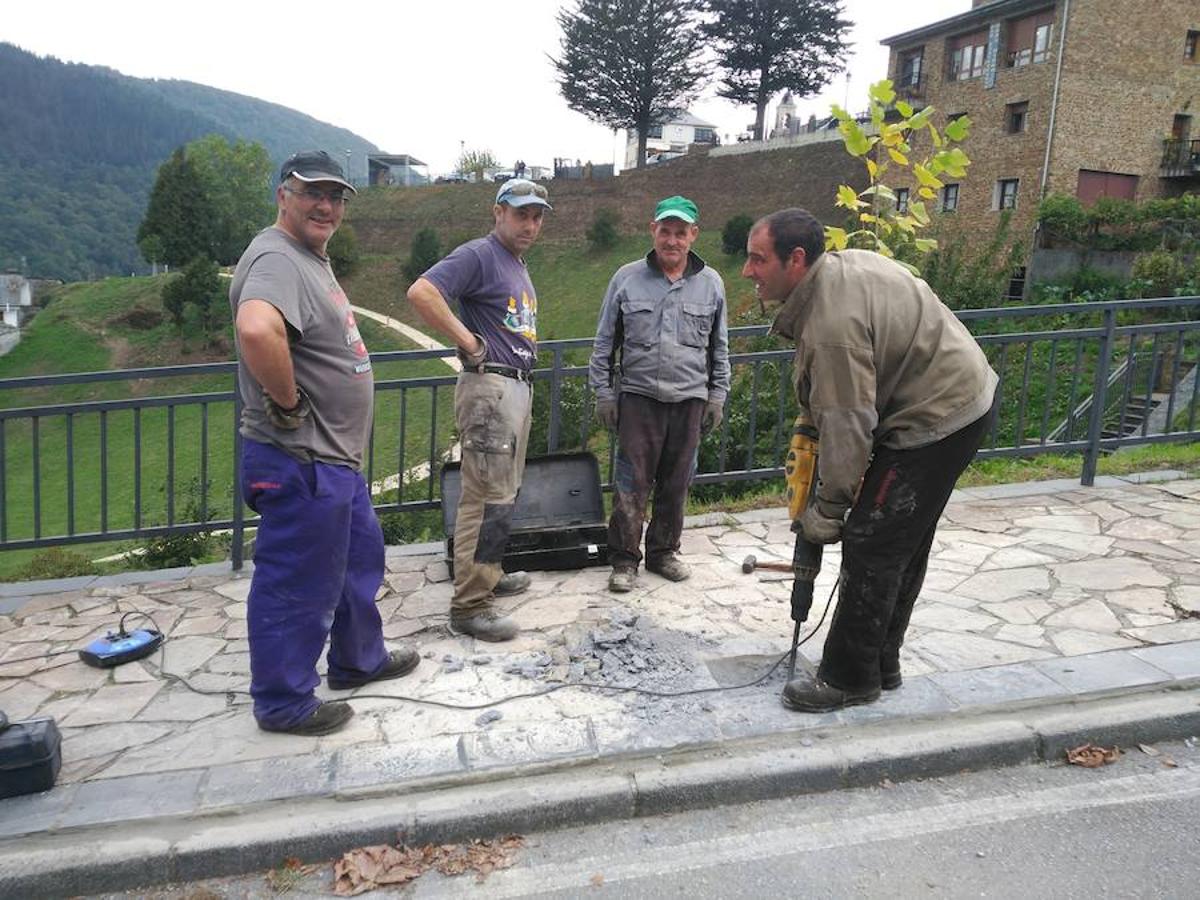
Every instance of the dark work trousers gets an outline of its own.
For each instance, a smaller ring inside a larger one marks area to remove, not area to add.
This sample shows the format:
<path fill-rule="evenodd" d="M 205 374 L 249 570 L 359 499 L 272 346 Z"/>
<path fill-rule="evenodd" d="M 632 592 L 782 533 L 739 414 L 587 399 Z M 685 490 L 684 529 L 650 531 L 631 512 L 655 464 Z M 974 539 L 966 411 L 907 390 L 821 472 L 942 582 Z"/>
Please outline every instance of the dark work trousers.
<path fill-rule="evenodd" d="M 383 535 L 362 475 L 350 468 L 317 462 L 304 464 L 274 446 L 244 439 L 241 479 L 243 495 L 248 505 L 262 516 L 255 543 L 254 566 L 247 611 L 252 693 L 256 719 L 267 728 L 285 728 L 305 720 L 320 705 L 313 692 L 319 681 L 315 667 L 329 638 L 328 674 L 354 680 L 375 674 L 388 662 L 375 597 L 385 571 Z"/>
<path fill-rule="evenodd" d="M 881 687 L 881 672 L 899 672 L 899 651 L 924 577 L 937 523 L 960 474 L 971 461 L 992 419 L 990 413 L 930 446 L 901 450 L 878 447 L 866 472 L 858 499 L 849 514 L 842 536 L 842 562 L 839 596 L 818 673 L 824 682 L 846 691 L 870 691 Z"/>
<path fill-rule="evenodd" d="M 691 399 L 673 403 L 663 403 L 638 394 L 622 393 L 619 400 L 618 451 L 616 460 L 613 509 L 608 528 L 609 558 L 613 566 L 638 566 L 642 558 L 640 547 L 647 499 L 653 489 L 653 510 L 651 522 L 646 532 L 646 560 L 679 551 L 688 488 L 695 471 L 701 420 L 706 400 Z"/>

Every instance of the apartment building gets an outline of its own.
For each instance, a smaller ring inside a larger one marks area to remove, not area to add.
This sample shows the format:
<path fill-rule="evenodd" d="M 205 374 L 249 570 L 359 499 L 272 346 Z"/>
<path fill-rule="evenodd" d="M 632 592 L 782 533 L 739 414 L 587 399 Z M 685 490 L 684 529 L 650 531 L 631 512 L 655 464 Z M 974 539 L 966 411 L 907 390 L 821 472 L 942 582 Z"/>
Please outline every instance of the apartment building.
<path fill-rule="evenodd" d="M 1200 190 L 1200 0 L 1159 0 L 1156 4 L 1126 0 L 975 0 L 970 11 L 882 41 L 890 50 L 889 72 L 899 96 L 918 108 L 931 104 L 947 116 L 969 115 L 973 125 L 964 149 L 973 161 L 962 184 L 946 184 L 934 205 L 942 216 L 955 216 L 955 228 L 977 239 L 993 234 L 1001 210 L 1012 209 L 1015 232 L 1032 248 L 1038 202 L 1049 193 L 1076 195 L 1087 205 L 1104 196 L 1139 200 Z"/>

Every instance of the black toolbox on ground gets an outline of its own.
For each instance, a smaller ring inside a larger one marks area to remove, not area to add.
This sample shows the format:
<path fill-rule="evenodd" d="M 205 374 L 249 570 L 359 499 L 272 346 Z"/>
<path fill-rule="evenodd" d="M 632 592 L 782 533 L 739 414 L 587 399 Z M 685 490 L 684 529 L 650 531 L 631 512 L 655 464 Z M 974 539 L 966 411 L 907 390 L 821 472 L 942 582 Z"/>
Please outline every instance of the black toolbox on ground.
<path fill-rule="evenodd" d="M 41 718 L 9 724 L 0 713 L 0 798 L 45 791 L 53 787 L 61 765 L 61 736 L 53 718 Z"/>
<path fill-rule="evenodd" d="M 527 458 L 522 485 L 515 506 L 510 534 L 502 564 L 504 571 L 576 569 L 608 563 L 607 531 L 598 462 L 592 453 L 578 452 Z M 461 487 L 460 463 L 449 463 L 441 471 L 441 491 L 447 562 L 453 573 L 453 536 Z"/>

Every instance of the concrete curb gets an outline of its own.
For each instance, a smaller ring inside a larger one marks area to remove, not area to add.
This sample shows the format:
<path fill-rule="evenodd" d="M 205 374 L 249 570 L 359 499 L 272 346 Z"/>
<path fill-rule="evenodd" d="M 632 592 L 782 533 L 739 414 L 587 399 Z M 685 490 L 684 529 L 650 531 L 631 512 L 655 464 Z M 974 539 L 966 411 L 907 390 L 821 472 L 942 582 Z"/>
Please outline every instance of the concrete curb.
<path fill-rule="evenodd" d="M 957 772 L 1059 760 L 1067 748 L 1089 741 L 1126 746 L 1200 735 L 1200 678 L 1171 686 L 1111 691 L 1070 700 L 999 705 L 953 716 L 914 718 L 747 739 L 653 755 L 635 755 L 541 768 L 517 767 L 488 777 L 400 785 L 316 799 L 274 802 L 203 816 L 166 818 L 29 835 L 0 842 L 0 895 L 34 898 L 124 890 L 142 886 L 240 874 L 273 867 L 290 856 L 306 861 L 327 860 L 355 847 L 383 843 L 438 843 L 641 817 L 712 806 L 871 785 L 886 779 L 896 781 L 943 776 Z"/>

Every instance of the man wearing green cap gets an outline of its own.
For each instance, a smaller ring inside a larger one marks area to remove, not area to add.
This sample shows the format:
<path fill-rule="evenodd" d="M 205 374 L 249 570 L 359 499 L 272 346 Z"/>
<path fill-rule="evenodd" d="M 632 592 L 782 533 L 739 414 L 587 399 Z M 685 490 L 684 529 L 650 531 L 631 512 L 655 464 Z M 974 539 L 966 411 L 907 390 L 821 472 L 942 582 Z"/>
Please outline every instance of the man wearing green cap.
<path fill-rule="evenodd" d="M 646 533 L 645 568 L 675 582 L 688 578 L 691 570 L 678 556 L 688 486 L 695 471 L 700 432 L 719 426 L 730 380 L 724 286 L 721 277 L 690 249 L 699 233 L 697 205 L 680 195 L 661 200 L 650 225 L 654 248 L 643 258 L 621 267 L 610 281 L 601 309 L 588 376 L 601 422 L 617 432 L 618 448 L 614 478 L 614 503 L 608 531 L 609 553 L 613 568 L 608 588 L 615 592 L 630 592 L 636 581 L 646 503 L 653 491 L 653 516 Z"/>

